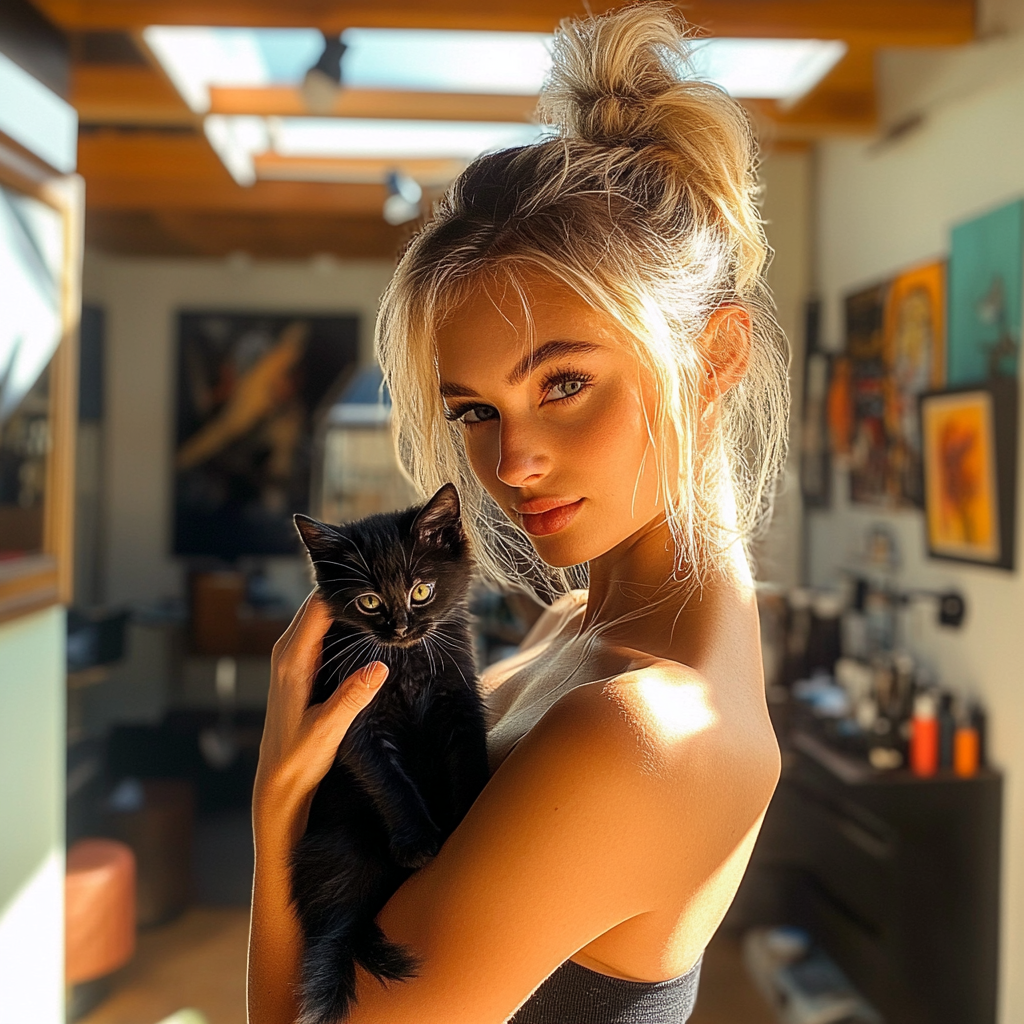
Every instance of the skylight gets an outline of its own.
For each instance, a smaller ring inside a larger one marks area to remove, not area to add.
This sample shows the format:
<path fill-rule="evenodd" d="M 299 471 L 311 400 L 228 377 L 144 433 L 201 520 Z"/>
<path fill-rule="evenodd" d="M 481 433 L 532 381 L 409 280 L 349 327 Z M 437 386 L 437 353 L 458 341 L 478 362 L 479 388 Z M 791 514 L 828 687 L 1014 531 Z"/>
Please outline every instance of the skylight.
<path fill-rule="evenodd" d="M 542 130 L 522 121 L 501 121 L 501 113 L 482 110 L 476 116 L 495 121 L 383 120 L 321 116 L 299 117 L 268 116 L 282 109 L 261 98 L 260 89 L 298 88 L 325 48 L 319 30 L 302 28 L 286 29 L 152 26 L 144 30 L 144 39 L 192 110 L 203 115 L 206 136 L 237 183 L 251 185 L 264 167 L 265 174 L 302 180 L 314 160 L 316 180 L 383 180 L 388 175 L 381 162 L 437 159 L 461 166 L 487 151 L 531 143 Z M 341 90 L 372 90 L 427 94 L 439 92 L 529 97 L 538 94 L 549 71 L 552 36 L 534 33 L 351 28 L 341 35 L 347 47 L 341 60 Z M 846 52 L 843 42 L 797 39 L 720 39 L 696 40 L 692 47 L 689 74 L 716 84 L 737 98 L 765 98 L 791 105 L 813 88 Z M 212 87 L 254 89 L 244 115 L 219 106 L 211 111 Z M 294 109 L 330 114 L 331 99 L 321 111 L 306 91 Z M 346 165 L 333 167 L 322 162 L 334 160 Z"/>
<path fill-rule="evenodd" d="M 342 38 L 349 48 L 342 61 L 343 82 L 351 88 L 531 95 L 538 93 L 550 65 L 551 36 L 537 33 L 355 28 L 344 31 Z M 210 110 L 209 86 L 243 86 L 298 85 L 323 48 L 319 30 L 152 26 L 144 30 L 144 38 L 190 107 L 199 114 Z M 814 86 L 846 52 L 843 42 L 800 39 L 718 39 L 699 40 L 694 44 L 692 63 L 695 76 L 714 82 L 738 98 L 765 98 L 793 102 Z"/>
<path fill-rule="evenodd" d="M 536 140 L 543 130 L 530 124 L 312 118 L 280 118 L 272 134 L 275 152 L 283 156 L 327 156 L 361 158 L 388 157 L 435 158 L 459 158 L 469 162 L 483 152 L 527 144 Z"/>
<path fill-rule="evenodd" d="M 208 115 L 204 122 L 208 139 L 232 175 L 240 184 L 249 185 L 257 178 L 253 158 L 271 152 L 283 158 L 336 158 L 354 161 L 438 159 L 468 163 L 484 152 L 528 144 L 536 140 L 544 131 L 541 127 L 523 123 L 491 123 L 320 118 L 264 118 L 245 116 Z"/>

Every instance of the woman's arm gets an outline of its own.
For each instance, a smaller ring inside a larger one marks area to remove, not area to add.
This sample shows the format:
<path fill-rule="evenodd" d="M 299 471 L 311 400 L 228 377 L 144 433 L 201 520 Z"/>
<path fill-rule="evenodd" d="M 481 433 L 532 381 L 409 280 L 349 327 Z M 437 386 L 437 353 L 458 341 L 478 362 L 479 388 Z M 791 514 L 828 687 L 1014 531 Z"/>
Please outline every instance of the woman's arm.
<path fill-rule="evenodd" d="M 769 794 L 751 790 L 743 754 L 721 749 L 712 718 L 701 711 L 699 687 L 678 679 L 660 680 L 647 701 L 642 687 L 622 678 L 612 683 L 583 685 L 562 698 L 514 749 L 433 861 L 409 878 L 383 909 L 378 921 L 390 939 L 407 945 L 423 964 L 415 979 L 383 987 L 359 969 L 356 1001 L 348 1024 L 502 1024 L 563 961 L 615 927 L 649 914 L 696 916 L 695 957 L 717 924 L 704 891 L 728 860 L 741 873 Z M 285 1024 L 296 1019 L 295 987 L 302 939 L 290 904 L 288 858 L 291 844 L 302 831 L 311 778 L 323 775 L 345 726 L 368 701 L 362 682 L 351 683 L 347 707 L 319 734 L 329 751 L 298 785 L 259 785 L 256 806 L 257 861 L 249 974 L 251 1024 Z M 263 749 L 275 751 L 274 734 L 289 732 L 275 725 Z M 318 638 L 323 629 L 311 626 L 292 646 L 302 646 L 302 636 Z M 659 732 L 658 718 L 667 714 L 673 728 Z M 292 780 L 296 769 L 269 774 Z M 316 662 L 296 660 L 311 674 Z"/>
<path fill-rule="evenodd" d="M 253 796 L 255 866 L 249 948 L 247 999 L 249 1024 L 282 1024 L 295 1021 L 299 1012 L 295 992 L 303 941 L 290 896 L 290 853 L 304 832 L 312 795 L 331 764 L 343 736 L 358 713 L 368 704 L 387 676 L 386 666 L 376 662 L 364 667 L 345 680 L 326 703 L 307 709 L 310 690 L 320 657 L 321 641 L 332 620 L 321 600 L 311 594 L 273 650 L 267 715 Z"/>

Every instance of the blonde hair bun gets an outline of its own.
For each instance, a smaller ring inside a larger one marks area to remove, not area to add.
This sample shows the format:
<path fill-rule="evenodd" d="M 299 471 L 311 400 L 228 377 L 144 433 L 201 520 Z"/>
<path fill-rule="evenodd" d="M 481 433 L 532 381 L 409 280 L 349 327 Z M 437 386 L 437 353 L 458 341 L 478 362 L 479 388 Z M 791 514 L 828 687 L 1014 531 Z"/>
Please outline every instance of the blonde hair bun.
<path fill-rule="evenodd" d="M 717 86 L 693 77 L 689 61 L 689 43 L 693 32 L 669 3 L 641 2 L 598 17 L 564 19 L 556 34 L 553 49 L 553 65 L 541 95 L 537 113 L 542 122 L 556 127 L 562 137 L 605 147 L 660 147 L 674 155 L 689 187 L 704 193 L 739 234 L 747 250 L 738 262 L 753 272 L 737 282 L 739 289 L 762 269 L 766 253 L 756 204 L 756 144 L 745 110 Z"/>

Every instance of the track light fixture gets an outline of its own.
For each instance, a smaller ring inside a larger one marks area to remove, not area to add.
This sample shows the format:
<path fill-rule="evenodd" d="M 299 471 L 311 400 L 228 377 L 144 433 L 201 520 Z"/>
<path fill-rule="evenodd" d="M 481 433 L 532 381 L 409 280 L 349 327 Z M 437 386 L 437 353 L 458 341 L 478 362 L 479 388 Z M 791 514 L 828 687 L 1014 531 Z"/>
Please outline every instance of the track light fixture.
<path fill-rule="evenodd" d="M 307 108 L 311 114 L 324 116 L 331 113 L 338 95 L 342 87 L 342 78 L 341 61 L 348 47 L 339 37 L 331 37 L 324 34 L 324 48 L 316 63 L 307 71 L 301 88 Z"/>
<path fill-rule="evenodd" d="M 394 226 L 413 220 L 420 216 L 421 210 L 420 203 L 422 196 L 422 189 L 414 179 L 396 170 L 388 173 L 386 180 L 389 193 L 384 203 L 383 214 L 385 221 Z"/>

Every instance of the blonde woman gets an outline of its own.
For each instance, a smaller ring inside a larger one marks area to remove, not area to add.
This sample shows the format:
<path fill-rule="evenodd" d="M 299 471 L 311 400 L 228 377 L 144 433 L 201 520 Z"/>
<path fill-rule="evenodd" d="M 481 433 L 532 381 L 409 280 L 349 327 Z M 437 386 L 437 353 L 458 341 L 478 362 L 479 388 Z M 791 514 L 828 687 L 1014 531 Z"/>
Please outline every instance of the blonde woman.
<path fill-rule="evenodd" d="M 741 109 L 716 88 L 684 78 L 684 27 L 660 3 L 562 24 L 540 113 L 556 132 L 535 145 L 482 157 L 464 172 L 404 255 L 382 304 L 377 351 L 392 393 L 402 459 L 424 494 L 448 480 L 458 482 L 477 556 L 490 579 L 532 589 L 549 606 L 514 658 L 487 670 L 492 780 L 438 856 L 397 891 L 378 918 L 385 933 L 422 959 L 417 978 L 385 988 L 363 975 L 352 1024 L 617 1024 L 685 1021 L 693 1006 L 701 956 L 735 894 L 777 780 L 780 759 L 765 704 L 756 609 L 746 544 L 766 518 L 785 447 L 787 380 L 785 343 L 773 321 L 763 275 L 768 252 L 756 208 L 752 137 Z M 376 663 L 352 675 L 325 706 L 304 710 L 327 614 L 312 596 L 277 646 L 254 802 L 256 862 L 249 972 L 251 1024 L 293 1022 L 301 937 L 289 901 L 288 859 L 314 792 L 351 720 L 371 699 L 387 672 Z"/>

